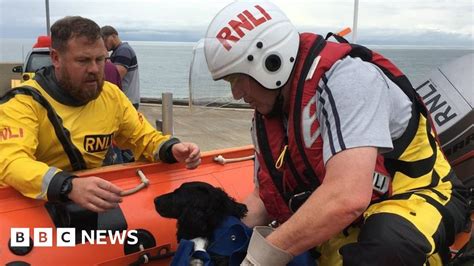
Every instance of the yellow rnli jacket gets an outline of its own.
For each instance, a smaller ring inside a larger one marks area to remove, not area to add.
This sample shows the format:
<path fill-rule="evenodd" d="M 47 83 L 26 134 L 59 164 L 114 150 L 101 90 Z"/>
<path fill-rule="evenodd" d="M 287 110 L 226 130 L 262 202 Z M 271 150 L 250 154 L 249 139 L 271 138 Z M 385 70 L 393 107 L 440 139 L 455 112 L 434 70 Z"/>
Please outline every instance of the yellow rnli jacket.
<path fill-rule="evenodd" d="M 169 136 L 164 136 L 153 128 L 149 123 L 132 105 L 122 91 L 112 83 L 106 82 L 98 98 L 82 105 L 78 104 L 61 90 L 54 77 L 54 70 L 51 66 L 38 72 L 34 79 L 23 83 L 28 88 L 12 90 L 0 99 L 0 186 L 12 186 L 27 197 L 49 200 L 58 200 L 61 187 L 65 179 L 73 176 L 69 171 L 94 168 L 101 166 L 107 151 L 113 140 L 121 149 L 130 149 L 137 158 L 141 156 L 150 161 L 160 160 L 172 163 L 171 146 L 179 141 Z M 51 121 L 60 120 L 56 124 Z"/>

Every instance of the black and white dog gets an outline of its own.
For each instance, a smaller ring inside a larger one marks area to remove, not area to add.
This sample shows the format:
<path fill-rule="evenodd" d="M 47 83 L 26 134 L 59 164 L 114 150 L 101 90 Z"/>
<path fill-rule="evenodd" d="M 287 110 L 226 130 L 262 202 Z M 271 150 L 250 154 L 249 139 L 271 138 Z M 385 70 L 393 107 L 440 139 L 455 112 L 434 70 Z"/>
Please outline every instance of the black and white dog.
<path fill-rule="evenodd" d="M 240 265 L 246 254 L 248 244 L 252 231 L 240 221 L 248 212 L 246 205 L 237 202 L 221 189 L 204 182 L 189 182 L 183 184 L 178 188 L 172 192 L 157 197 L 154 202 L 157 212 L 164 217 L 177 219 L 177 235 L 178 241 L 183 239 L 190 240 L 203 238 L 210 243 L 205 250 L 209 255 L 210 259 L 215 266 L 227 265 Z M 307 252 L 295 258 L 289 265 L 315 265 L 315 259 Z M 199 262 L 194 264 L 192 259 L 185 265 L 203 265 Z M 193 241 L 195 250 L 198 243 Z"/>
<path fill-rule="evenodd" d="M 199 237 L 210 239 L 214 231 L 224 220 L 227 216 L 233 216 L 239 219 L 243 218 L 247 213 L 247 206 L 237 202 L 224 191 L 207 183 L 201 182 L 189 182 L 183 184 L 178 188 L 172 192 L 157 197 L 154 201 L 157 212 L 164 217 L 177 219 L 177 239 L 193 239 Z"/>

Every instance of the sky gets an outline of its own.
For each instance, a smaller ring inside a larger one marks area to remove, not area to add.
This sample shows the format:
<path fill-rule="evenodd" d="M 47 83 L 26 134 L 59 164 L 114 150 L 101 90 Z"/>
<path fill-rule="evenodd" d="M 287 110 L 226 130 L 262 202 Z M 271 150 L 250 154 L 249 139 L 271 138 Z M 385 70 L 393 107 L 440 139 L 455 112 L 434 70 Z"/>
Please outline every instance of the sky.
<path fill-rule="evenodd" d="M 395 1 L 377 0 L 360 0 L 357 38 L 357 42 L 366 45 L 409 45 L 458 46 L 474 48 L 474 0 L 399 0 Z M 113 0 L 49 0 L 51 24 L 58 19 L 68 15 L 78 15 L 92 19 L 100 25 L 112 25 L 117 29 L 122 40 L 132 41 L 136 40 L 157 41 L 196 41 L 204 36 L 207 26 L 217 12 L 232 1 L 228 0 Z M 300 32 L 309 31 L 324 35 L 330 31 L 336 32 L 346 27 L 352 27 L 354 0 L 275 0 L 274 3 L 284 11 Z M 0 0 L 0 39 L 26 38 L 31 39 L 46 33 L 45 0 Z"/>

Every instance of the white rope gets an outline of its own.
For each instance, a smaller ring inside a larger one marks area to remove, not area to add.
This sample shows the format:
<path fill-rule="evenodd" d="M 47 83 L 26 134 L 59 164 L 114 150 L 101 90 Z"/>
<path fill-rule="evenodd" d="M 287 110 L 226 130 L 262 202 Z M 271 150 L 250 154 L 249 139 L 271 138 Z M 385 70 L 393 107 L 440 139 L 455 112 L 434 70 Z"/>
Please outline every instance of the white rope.
<path fill-rule="evenodd" d="M 148 253 L 147 255 L 146 253 L 141 255 L 142 256 L 144 260 L 143 264 L 145 264 L 149 263 Z M 142 243 L 141 245 L 140 243 L 139 248 L 140 252 L 143 252 L 145 249 Z"/>
<path fill-rule="evenodd" d="M 127 196 L 133 194 L 146 187 L 149 185 L 149 180 L 140 169 L 137 169 L 136 173 L 140 178 L 141 183 L 134 188 L 123 191 L 122 191 L 120 195 L 123 196 Z"/>
<path fill-rule="evenodd" d="M 242 161 L 255 159 L 253 158 L 256 156 L 252 155 L 244 157 L 232 158 L 226 158 L 221 155 L 219 155 L 213 158 L 214 162 L 218 163 L 223 165 L 227 163 L 239 162 Z"/>

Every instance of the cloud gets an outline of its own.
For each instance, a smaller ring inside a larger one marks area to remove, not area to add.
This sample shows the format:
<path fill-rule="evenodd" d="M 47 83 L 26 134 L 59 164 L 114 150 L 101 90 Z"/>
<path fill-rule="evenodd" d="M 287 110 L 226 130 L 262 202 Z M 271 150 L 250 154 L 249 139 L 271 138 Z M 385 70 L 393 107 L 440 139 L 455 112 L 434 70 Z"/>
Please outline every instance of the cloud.
<path fill-rule="evenodd" d="M 205 30 L 215 14 L 231 1 L 205 0 L 137 0 L 133 1 L 125 0 L 50 0 L 51 23 L 67 15 L 80 15 L 93 19 L 100 25 L 114 25 L 124 39 L 133 40 L 176 41 L 195 41 L 204 35 Z M 457 45 L 472 46 L 474 38 L 473 4 L 471 0 L 426 0 L 422 1 L 402 0 L 395 2 L 376 0 L 363 0 L 359 4 L 358 40 L 370 42 L 400 44 L 433 43 L 433 45 Z M 282 9 L 300 30 L 309 30 L 324 33 L 328 31 L 337 31 L 348 26 L 352 26 L 353 14 L 353 1 L 345 0 L 321 0 L 317 1 L 305 0 L 275 0 L 274 2 Z M 0 38 L 31 38 L 46 33 L 44 1 L 34 0 L 0 0 Z"/>

